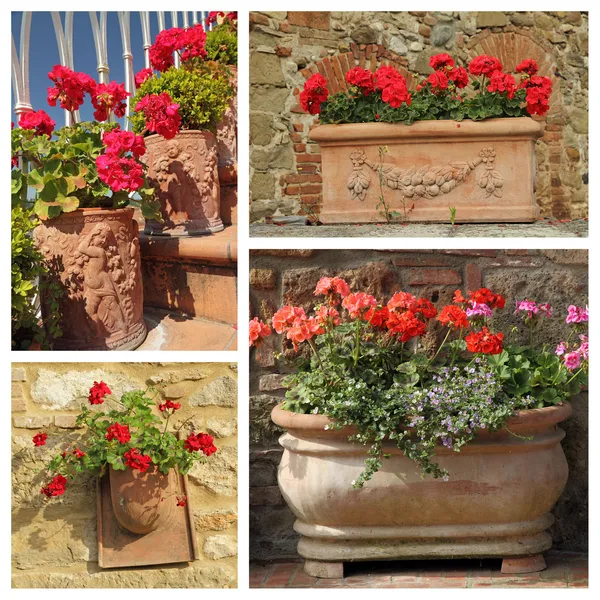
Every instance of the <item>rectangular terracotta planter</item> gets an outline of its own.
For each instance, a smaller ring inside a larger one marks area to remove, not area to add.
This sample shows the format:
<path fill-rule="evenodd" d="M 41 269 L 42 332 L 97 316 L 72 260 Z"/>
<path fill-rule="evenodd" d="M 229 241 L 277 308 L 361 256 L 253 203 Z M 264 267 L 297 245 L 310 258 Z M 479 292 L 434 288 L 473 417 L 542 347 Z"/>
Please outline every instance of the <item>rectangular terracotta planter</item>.
<path fill-rule="evenodd" d="M 379 179 L 381 173 L 384 197 L 391 210 L 402 213 L 400 220 L 404 220 L 403 201 L 406 208 L 407 220 L 417 222 L 450 222 L 450 207 L 456 208 L 455 222 L 533 222 L 540 213 L 535 198 L 535 142 L 542 134 L 542 125 L 528 117 L 470 121 L 421 121 L 408 126 L 403 124 L 369 123 L 318 126 L 311 131 L 311 139 L 320 144 L 322 156 L 323 202 L 320 218 L 323 223 L 361 223 L 386 221 L 377 205 L 381 192 Z M 381 163 L 379 153 L 381 147 L 388 148 Z"/>

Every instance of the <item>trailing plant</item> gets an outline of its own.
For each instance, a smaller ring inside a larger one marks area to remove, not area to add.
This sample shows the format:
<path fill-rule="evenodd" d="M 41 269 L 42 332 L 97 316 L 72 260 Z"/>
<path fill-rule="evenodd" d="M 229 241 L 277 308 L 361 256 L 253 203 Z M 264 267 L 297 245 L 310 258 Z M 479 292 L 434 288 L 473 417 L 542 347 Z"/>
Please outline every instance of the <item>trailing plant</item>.
<path fill-rule="evenodd" d="M 105 382 L 95 382 L 90 390 L 88 399 L 91 407 L 103 404 L 105 400 L 114 406 L 106 410 L 84 407 L 77 417 L 76 425 L 86 429 L 78 440 L 66 446 L 48 462 L 47 470 L 52 480 L 40 490 L 47 498 L 63 495 L 66 489 L 67 481 L 87 472 L 101 477 L 111 468 L 120 472 L 129 469 L 143 473 L 155 470 L 167 475 L 172 468 L 185 475 L 196 462 L 203 462 L 218 450 L 211 435 L 189 431 L 185 439 L 177 434 L 188 427 L 188 420 L 184 421 L 174 432 L 169 430 L 169 421 L 182 405 L 171 400 L 157 402 L 158 393 L 152 387 L 124 393 L 119 400 L 106 397 L 113 394 Z M 46 445 L 47 433 L 39 432 L 32 439 L 35 446 Z M 186 498 L 177 497 L 178 505 L 185 506 Z"/>
<path fill-rule="evenodd" d="M 300 97 L 302 109 L 318 116 L 321 123 L 401 122 L 409 125 L 416 121 L 447 119 L 459 121 L 464 119 L 479 120 L 495 117 L 514 117 L 545 114 L 549 108 L 549 100 L 552 90 L 551 79 L 537 75 L 538 67 L 534 60 L 526 59 L 515 68 L 520 77 L 518 83 L 513 75 L 503 72 L 502 64 L 497 58 L 484 55 L 477 56 L 468 64 L 468 70 L 456 64 L 449 54 L 432 55 L 430 62 L 433 72 L 409 91 L 405 78 L 392 66 L 381 66 L 374 73 L 361 67 L 354 67 L 345 74 L 348 90 L 329 95 L 326 78 L 319 73 L 312 75 L 306 82 Z M 465 89 L 470 84 L 473 91 L 469 93 Z"/>
<path fill-rule="evenodd" d="M 48 271 L 43 256 L 35 246 L 31 233 L 38 223 L 31 211 L 18 206 L 11 210 L 11 272 L 12 294 L 11 306 L 12 340 L 14 349 L 26 349 L 34 342 L 40 344 L 42 349 L 51 349 L 54 340 L 63 334 L 59 326 L 60 318 L 60 308 L 59 299 L 62 294 L 62 289 L 54 283 L 38 283 Z M 40 327 L 37 300 L 40 286 L 45 288 L 49 311 L 44 327 Z"/>
<path fill-rule="evenodd" d="M 504 298 L 485 287 L 470 293 L 466 298 L 457 289 L 452 302 L 438 310 L 427 298 L 418 298 L 407 292 L 395 292 L 386 303 L 366 293 L 352 293 L 344 279 L 324 277 L 318 281 L 314 294 L 324 299 L 314 307 L 312 314 L 297 306 L 284 306 L 274 314 L 271 325 L 297 353 L 296 372 L 287 378 L 288 391 L 282 408 L 295 412 L 327 415 L 333 420 L 333 428 L 352 426 L 358 431 L 349 438 L 369 446 L 365 469 L 352 485 L 360 488 L 381 466 L 385 455 L 383 441 L 390 440 L 426 474 L 444 478 L 449 475 L 435 461 L 436 448 L 443 446 L 458 451 L 483 429 L 493 431 L 505 426 L 516 410 L 556 405 L 567 400 L 585 385 L 588 368 L 588 342 L 584 331 L 588 318 L 587 309 L 570 306 L 566 322 L 572 325 L 573 334 L 553 350 L 547 346 L 538 346 L 532 337 L 528 347 L 506 344 L 504 334 L 494 328 L 493 313 L 506 307 Z M 550 306 L 526 300 L 517 303 L 516 316 L 524 316 L 524 323 L 533 333 L 542 319 L 553 317 Z M 250 346 L 257 346 L 272 333 L 271 327 L 256 317 L 250 324 Z M 441 326 L 443 335 L 434 346 L 421 342 L 428 333 L 438 333 Z"/>
<path fill-rule="evenodd" d="M 226 20 L 215 28 L 209 47 L 206 33 L 201 23 L 185 29 L 175 27 L 159 33 L 149 51 L 151 67 L 141 70 L 135 77 L 137 92 L 130 102 L 135 112 L 131 118 L 134 132 L 142 134 L 159 132 L 167 139 L 174 137 L 178 130 L 215 130 L 229 104 L 234 91 L 231 81 L 231 73 L 227 67 L 234 51 L 237 58 L 237 40 L 231 20 Z M 179 56 L 180 66 L 175 65 L 174 55 Z M 235 45 L 231 45 L 235 36 Z"/>

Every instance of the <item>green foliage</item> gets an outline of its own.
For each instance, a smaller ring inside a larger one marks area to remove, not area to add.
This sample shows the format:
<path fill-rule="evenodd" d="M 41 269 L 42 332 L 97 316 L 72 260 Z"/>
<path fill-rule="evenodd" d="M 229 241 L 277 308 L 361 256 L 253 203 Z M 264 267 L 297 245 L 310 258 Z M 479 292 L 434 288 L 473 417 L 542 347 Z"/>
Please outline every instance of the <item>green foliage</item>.
<path fill-rule="evenodd" d="M 238 56 L 237 31 L 227 22 L 222 23 L 206 33 L 206 40 L 205 49 L 207 53 L 207 59 L 213 61 L 217 61 L 224 65 L 237 65 Z"/>
<path fill-rule="evenodd" d="M 60 287 L 53 283 L 37 283 L 47 272 L 44 258 L 35 246 L 31 233 L 37 224 L 30 211 L 18 206 L 11 210 L 11 260 L 12 264 L 11 275 L 12 289 L 11 314 L 13 346 L 17 349 L 26 349 L 34 342 L 39 343 L 43 349 L 50 349 L 54 340 L 62 334 L 59 326 L 60 318 L 60 306 L 58 301 L 62 292 Z M 48 318 L 44 328 L 39 325 L 37 299 L 39 290 L 42 285 L 46 287 L 46 295 L 50 301 Z"/>
<path fill-rule="evenodd" d="M 377 91 L 365 96 L 358 87 L 350 87 L 348 92 L 339 92 L 330 96 L 326 102 L 321 105 L 320 122 L 324 124 L 358 123 L 367 122 L 402 123 L 409 125 L 416 121 L 427 120 L 450 120 L 461 121 L 465 119 L 479 120 L 490 118 L 529 116 L 523 105 L 526 93 L 524 89 L 517 90 L 513 98 L 509 99 L 505 93 L 482 91 L 470 97 L 461 99 L 457 94 L 448 91 L 435 93 L 428 87 L 412 93 L 411 105 L 403 104 L 397 108 L 393 108 L 381 99 L 381 92 Z"/>
<path fill-rule="evenodd" d="M 84 407 L 77 418 L 77 426 L 86 428 L 84 432 L 71 448 L 54 456 L 48 464 L 48 471 L 53 474 L 60 474 L 69 478 L 84 472 L 102 476 L 110 465 L 116 470 L 126 470 L 124 454 L 135 447 L 141 454 L 150 456 L 153 464 L 164 474 L 175 468 L 182 474 L 187 474 L 195 462 L 204 462 L 207 458 L 200 452 L 190 452 L 184 448 L 185 441 L 176 435 L 188 422 L 183 423 L 176 432 L 169 431 L 168 426 L 171 415 L 170 411 L 156 415 L 153 410 L 156 405 L 154 388 L 124 393 L 119 402 L 110 395 L 105 397 L 105 403 L 118 405 L 118 407 L 101 411 Z M 131 437 L 128 442 L 122 443 L 115 439 L 108 441 L 106 437 L 107 428 L 114 423 L 128 426 Z M 72 453 L 73 448 L 77 448 L 85 453 L 84 458 L 77 458 Z"/>
<path fill-rule="evenodd" d="M 227 67 L 213 62 L 194 62 L 178 68 L 173 67 L 162 73 L 149 78 L 141 85 L 131 103 L 132 108 L 146 95 L 167 92 L 173 101 L 179 105 L 179 112 L 181 116 L 181 129 L 194 130 L 215 130 L 229 104 L 234 91 L 230 82 L 231 74 Z M 145 120 L 142 113 L 135 113 L 131 117 L 135 133 L 143 133 L 145 129 Z"/>
<path fill-rule="evenodd" d="M 82 122 L 55 131 L 56 137 L 51 139 L 46 135 L 36 136 L 32 130 L 12 129 L 12 155 L 21 155 L 26 166 L 25 170 L 13 169 L 11 179 L 12 207 L 32 204 L 34 213 L 43 220 L 82 208 L 109 206 L 118 207 L 136 203 L 124 193 L 113 194 L 109 187 L 99 179 L 95 159 L 105 152 L 101 134 L 116 128 L 116 123 Z M 145 214 L 159 217 L 158 204 L 152 194 L 143 196 L 140 205 Z M 33 191 L 33 196 L 28 195 L 28 190 Z"/>

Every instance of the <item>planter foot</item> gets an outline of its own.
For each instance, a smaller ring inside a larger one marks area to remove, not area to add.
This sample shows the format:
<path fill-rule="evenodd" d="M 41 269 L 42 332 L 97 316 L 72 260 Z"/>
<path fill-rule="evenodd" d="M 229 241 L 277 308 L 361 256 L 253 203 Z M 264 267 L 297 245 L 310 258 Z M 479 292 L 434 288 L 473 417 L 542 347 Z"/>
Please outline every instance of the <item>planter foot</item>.
<path fill-rule="evenodd" d="M 309 560 L 305 560 L 304 565 L 304 572 L 308 575 L 313 577 L 333 579 L 339 579 L 343 578 L 343 562 L 328 562 Z"/>
<path fill-rule="evenodd" d="M 546 563 L 542 553 L 530 556 L 518 557 L 510 557 L 504 558 L 502 563 L 501 572 L 505 574 L 523 574 L 537 572 L 546 569 Z"/>

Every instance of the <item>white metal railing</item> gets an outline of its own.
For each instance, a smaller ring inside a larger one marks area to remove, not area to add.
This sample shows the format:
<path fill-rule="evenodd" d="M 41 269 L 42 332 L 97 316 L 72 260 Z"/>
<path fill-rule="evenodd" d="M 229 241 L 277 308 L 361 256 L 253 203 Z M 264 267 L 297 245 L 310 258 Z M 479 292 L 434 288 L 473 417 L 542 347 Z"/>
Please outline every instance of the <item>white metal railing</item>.
<path fill-rule="evenodd" d="M 12 82 L 15 100 L 14 110 L 18 118 L 20 114 L 34 110 L 31 103 L 29 71 L 30 65 L 30 35 L 33 13 L 29 11 L 22 12 L 19 46 L 18 50 L 12 35 Z M 108 41 L 107 12 L 89 11 L 97 62 L 97 79 L 99 83 L 108 83 L 110 70 L 108 62 Z M 73 11 L 64 12 L 64 22 L 60 12 L 52 10 L 51 15 L 57 42 L 60 64 L 76 71 L 73 52 Z M 117 11 L 123 52 L 124 70 L 125 74 L 124 81 L 126 91 L 135 94 L 135 76 L 133 66 L 133 51 L 131 47 L 131 13 L 127 11 Z M 151 15 L 155 15 L 159 32 L 166 28 L 165 12 L 139 11 L 139 25 L 141 29 L 145 67 L 150 67 L 149 50 L 152 43 L 151 34 Z M 183 28 L 190 27 L 190 12 L 192 25 L 205 22 L 208 11 L 170 11 L 171 27 L 178 26 L 180 15 Z M 65 124 L 70 124 L 71 114 L 65 110 Z M 125 126 L 128 130 L 131 122 L 125 118 Z M 179 66 L 179 57 L 175 55 L 176 66 Z M 129 116 L 129 102 L 127 102 L 127 116 Z"/>

